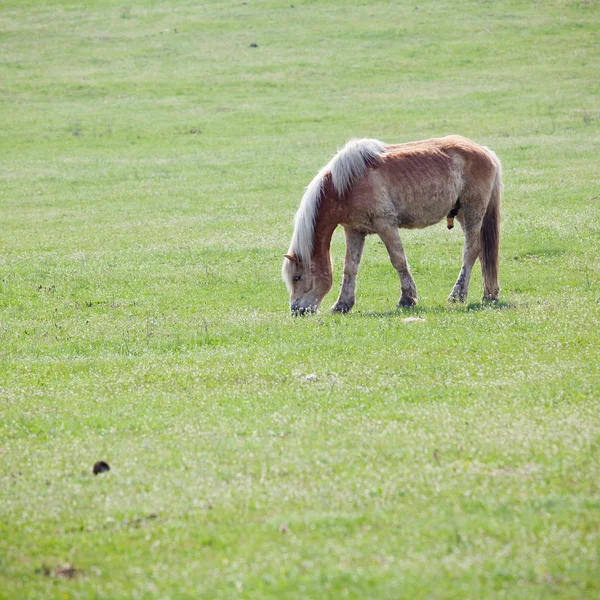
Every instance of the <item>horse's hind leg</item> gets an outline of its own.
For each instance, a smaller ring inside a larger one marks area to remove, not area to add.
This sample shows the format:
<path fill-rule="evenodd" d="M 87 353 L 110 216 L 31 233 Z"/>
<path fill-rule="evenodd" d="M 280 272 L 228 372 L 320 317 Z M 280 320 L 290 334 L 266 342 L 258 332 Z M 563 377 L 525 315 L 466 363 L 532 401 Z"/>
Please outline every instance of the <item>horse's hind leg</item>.
<path fill-rule="evenodd" d="M 365 240 L 365 234 L 356 230 L 345 228 L 346 244 L 346 249 L 343 280 L 341 290 L 338 298 L 332 309 L 333 312 L 346 313 L 350 311 L 354 305 L 355 301 L 355 292 L 356 278 Z"/>
<path fill-rule="evenodd" d="M 388 251 L 392 263 L 397 272 L 401 282 L 401 297 L 397 306 L 413 306 L 417 304 L 417 293 L 414 281 L 410 272 L 398 230 L 397 226 L 386 226 L 376 231 L 384 243 Z"/>
<path fill-rule="evenodd" d="M 481 248 L 481 243 L 480 232 L 483 215 L 475 214 L 468 212 L 462 216 L 459 212 L 458 218 L 464 232 L 465 240 L 463 251 L 463 264 L 456 282 L 448 299 L 449 302 L 465 302 L 467 296 L 470 279 L 473 267 L 480 254 Z"/>

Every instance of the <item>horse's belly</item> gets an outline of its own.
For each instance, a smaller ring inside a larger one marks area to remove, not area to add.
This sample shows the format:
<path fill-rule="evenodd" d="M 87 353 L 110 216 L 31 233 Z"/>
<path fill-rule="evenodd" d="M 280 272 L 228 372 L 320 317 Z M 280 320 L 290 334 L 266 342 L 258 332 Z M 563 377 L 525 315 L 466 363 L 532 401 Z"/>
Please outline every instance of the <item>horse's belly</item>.
<path fill-rule="evenodd" d="M 457 195 L 455 191 L 450 192 L 447 191 L 443 192 L 433 192 L 411 201 L 411 198 L 397 198 L 394 203 L 397 209 L 398 221 L 398 226 L 404 228 L 423 228 L 440 222 L 450 211 L 455 205 L 457 201 Z"/>
<path fill-rule="evenodd" d="M 440 168 L 408 171 L 390 169 L 380 172 L 374 172 L 372 176 L 372 184 L 375 196 L 379 198 L 379 203 L 385 205 L 390 214 L 394 214 L 397 226 L 405 228 L 423 228 L 437 223 L 446 217 L 455 205 L 462 191 L 462 179 L 460 171 L 449 168 L 445 169 Z"/>
<path fill-rule="evenodd" d="M 344 213 L 340 222 L 345 226 L 370 233 L 376 232 L 385 224 L 392 224 L 404 228 L 423 228 L 437 223 L 444 219 L 455 205 L 460 193 L 460 179 L 452 174 L 434 181 L 425 177 L 417 183 L 413 182 L 409 186 L 401 180 L 396 182 L 378 172 L 372 172 L 370 176 L 358 182 L 353 192 L 346 200 Z"/>

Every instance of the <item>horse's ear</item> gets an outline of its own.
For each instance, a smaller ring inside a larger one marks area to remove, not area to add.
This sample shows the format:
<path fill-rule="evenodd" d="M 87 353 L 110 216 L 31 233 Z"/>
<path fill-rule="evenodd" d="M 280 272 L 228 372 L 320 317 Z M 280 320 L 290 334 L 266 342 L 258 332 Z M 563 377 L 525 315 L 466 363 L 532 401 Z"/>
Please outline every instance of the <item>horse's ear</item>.
<path fill-rule="evenodd" d="M 297 263 L 299 262 L 297 257 L 293 254 L 284 254 L 284 257 L 293 262 Z"/>

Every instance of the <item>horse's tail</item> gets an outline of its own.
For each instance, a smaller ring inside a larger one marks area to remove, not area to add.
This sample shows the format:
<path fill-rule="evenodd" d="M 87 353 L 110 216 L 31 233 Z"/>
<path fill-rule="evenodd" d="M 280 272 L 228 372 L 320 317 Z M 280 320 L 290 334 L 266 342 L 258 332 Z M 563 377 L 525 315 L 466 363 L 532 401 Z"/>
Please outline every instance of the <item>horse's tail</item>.
<path fill-rule="evenodd" d="M 490 198 L 481 228 L 481 253 L 480 257 L 484 284 L 484 300 L 496 300 L 500 290 L 498 278 L 500 230 L 500 213 L 503 189 L 502 176 L 502 166 L 497 156 L 491 150 L 487 149 L 495 165 L 496 171 Z"/>

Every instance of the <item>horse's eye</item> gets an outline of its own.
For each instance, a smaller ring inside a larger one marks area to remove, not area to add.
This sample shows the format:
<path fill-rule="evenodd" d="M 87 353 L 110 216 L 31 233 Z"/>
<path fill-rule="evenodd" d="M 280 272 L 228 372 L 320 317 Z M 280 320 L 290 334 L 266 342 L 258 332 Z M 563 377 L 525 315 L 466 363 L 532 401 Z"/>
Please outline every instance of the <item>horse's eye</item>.
<path fill-rule="evenodd" d="M 301 279 L 301 275 L 296 276 L 294 277 L 294 281 L 299 281 Z"/>

